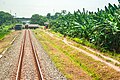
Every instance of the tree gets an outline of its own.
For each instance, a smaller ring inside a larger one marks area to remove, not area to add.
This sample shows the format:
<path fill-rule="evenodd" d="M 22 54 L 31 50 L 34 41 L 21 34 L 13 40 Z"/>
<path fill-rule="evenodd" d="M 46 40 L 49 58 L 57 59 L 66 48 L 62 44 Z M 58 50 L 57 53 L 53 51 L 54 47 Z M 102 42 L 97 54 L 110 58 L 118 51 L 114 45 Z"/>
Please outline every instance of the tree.
<path fill-rule="evenodd" d="M 48 19 L 52 18 L 51 17 L 51 13 L 48 13 L 47 16 Z"/>
<path fill-rule="evenodd" d="M 39 14 L 35 14 L 33 15 L 32 15 L 30 23 L 35 24 L 39 24 L 39 19 L 40 21 Z"/>
<path fill-rule="evenodd" d="M 32 15 L 30 22 L 31 24 L 35 24 L 44 25 L 44 22 L 48 21 L 47 20 L 47 18 L 38 14 L 33 14 L 35 15 Z"/>
<path fill-rule="evenodd" d="M 66 10 L 62 10 L 61 12 L 64 16 L 67 12 Z"/>
<path fill-rule="evenodd" d="M 15 22 L 15 20 L 14 20 L 12 15 L 8 13 L 1 11 L 0 12 L 0 26 L 4 24 L 8 24 L 7 25 L 11 24 Z"/>

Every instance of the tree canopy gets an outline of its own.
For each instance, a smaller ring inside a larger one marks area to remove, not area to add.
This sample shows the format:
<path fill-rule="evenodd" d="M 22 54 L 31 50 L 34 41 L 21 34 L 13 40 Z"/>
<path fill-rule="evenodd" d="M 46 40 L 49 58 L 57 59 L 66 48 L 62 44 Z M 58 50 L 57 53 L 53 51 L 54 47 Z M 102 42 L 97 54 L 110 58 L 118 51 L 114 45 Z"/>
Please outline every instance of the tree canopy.
<path fill-rule="evenodd" d="M 47 21 L 47 18 L 38 14 L 33 14 L 35 15 L 32 15 L 30 23 L 32 24 L 36 24 L 43 25 L 45 24 L 43 23 Z"/>
<path fill-rule="evenodd" d="M 0 26 L 4 24 L 8 25 L 14 23 L 15 21 L 12 15 L 8 13 L 1 11 L 0 12 Z"/>

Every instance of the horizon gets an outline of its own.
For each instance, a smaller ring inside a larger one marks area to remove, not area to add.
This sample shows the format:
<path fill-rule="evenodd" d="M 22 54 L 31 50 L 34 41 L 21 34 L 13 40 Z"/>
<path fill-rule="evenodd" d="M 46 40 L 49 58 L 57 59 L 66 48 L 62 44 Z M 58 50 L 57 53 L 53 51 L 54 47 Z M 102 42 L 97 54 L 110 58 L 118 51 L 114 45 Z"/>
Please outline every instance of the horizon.
<path fill-rule="evenodd" d="M 69 0 L 70 1 L 66 0 L 67 1 L 61 0 L 62 1 L 50 0 L 52 1 L 47 0 L 41 1 L 43 0 L 36 0 L 32 1 L 26 0 L 20 0 L 22 1 L 14 0 L 10 1 L 6 0 L 1 0 L 0 7 L 0 11 L 8 12 L 9 13 L 16 17 L 21 18 L 26 17 L 24 18 L 29 18 L 34 14 L 38 14 L 44 16 L 48 15 L 47 14 L 47 13 L 51 13 L 52 15 L 56 13 L 57 12 L 61 12 L 61 10 L 66 10 L 68 12 L 74 13 L 73 12 L 78 10 L 78 8 L 81 12 L 82 11 L 84 7 L 85 9 L 85 10 L 96 12 L 98 8 L 101 9 L 105 10 L 104 9 L 104 7 L 109 5 L 107 4 L 110 3 L 113 5 L 114 4 L 118 5 L 118 3 L 119 5 L 118 0 L 100 0 L 102 1 L 96 0 L 91 0 L 93 1 L 86 0 L 82 1 L 76 0 L 75 1 Z M 40 4 L 41 3 L 43 4 Z M 88 3 L 90 4 L 87 4 Z"/>

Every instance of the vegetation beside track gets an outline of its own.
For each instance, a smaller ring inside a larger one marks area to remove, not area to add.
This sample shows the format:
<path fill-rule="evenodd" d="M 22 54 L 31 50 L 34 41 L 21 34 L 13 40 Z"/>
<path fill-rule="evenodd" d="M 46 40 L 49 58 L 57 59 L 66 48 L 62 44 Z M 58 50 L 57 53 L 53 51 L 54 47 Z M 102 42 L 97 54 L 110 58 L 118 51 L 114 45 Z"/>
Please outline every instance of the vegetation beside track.
<path fill-rule="evenodd" d="M 10 33 L 10 29 L 15 25 L 16 21 L 11 14 L 10 14 L 6 12 L 0 11 L 0 40 L 4 38 L 4 36 Z"/>
<path fill-rule="evenodd" d="M 11 32 L 10 27 L 11 29 L 14 25 L 15 27 L 15 24 L 11 24 L 9 25 L 3 26 L 5 27 L 1 29 L 0 32 L 0 40 L 2 40 L 5 36 L 6 35 L 7 35 Z M 2 26 L 1 25 L 1 27 L 2 27 Z"/>
<path fill-rule="evenodd" d="M 6 32 L 2 31 L 0 33 L 0 40 L 2 40 L 3 39 L 5 35 L 9 34 L 9 31 Z"/>
<path fill-rule="evenodd" d="M 88 76 L 92 78 L 92 79 L 99 80 L 103 79 L 104 80 L 119 79 L 120 77 L 120 73 L 118 72 L 117 72 L 111 68 L 102 63 L 98 61 L 96 61 L 90 57 L 74 49 L 69 46 L 68 46 L 61 41 L 63 40 L 59 40 L 55 38 L 51 37 L 43 31 L 41 30 L 35 30 L 34 32 L 36 36 L 47 52 L 57 67 L 68 79 L 73 80 L 75 79 L 78 80 L 85 77 L 86 76 Z M 82 74 L 81 76 L 79 75 Z M 82 76 L 84 77 L 81 77 Z"/>
<path fill-rule="evenodd" d="M 1 41 L 0 39 L 0 55 L 5 49 L 5 48 L 9 47 L 11 42 L 20 32 L 18 31 L 12 31 L 10 32 L 9 33 L 9 34 L 5 36 Z"/>
<path fill-rule="evenodd" d="M 112 63 L 112 61 L 105 59 L 98 54 L 95 53 L 99 53 L 105 56 L 107 56 L 110 57 L 116 60 L 120 61 L 120 54 L 114 53 L 113 52 L 107 51 L 106 52 L 101 52 L 98 50 L 95 49 L 95 48 L 92 48 L 90 46 L 86 46 L 79 42 L 84 42 L 78 39 L 78 38 L 76 38 L 77 41 L 75 41 L 75 38 L 73 38 L 66 36 L 66 38 L 70 43 L 73 43 L 71 45 L 76 46 L 76 47 L 80 48 L 90 53 L 95 55 L 109 62 L 111 62 Z M 62 39 L 64 38 L 64 35 L 60 34 L 59 32 L 56 33 L 56 32 L 54 32 L 53 30 L 48 30 L 49 33 L 52 33 L 55 36 Z M 91 45 L 89 42 L 86 43 L 86 45 L 89 45 L 89 44 Z M 116 64 L 117 65 L 115 62 L 114 64 Z M 118 66 L 120 66 L 119 64 Z M 85 41 L 84 41 L 85 42 Z"/>
<path fill-rule="evenodd" d="M 74 13 L 67 12 L 66 10 L 62 10 L 62 12 L 57 12 L 53 15 L 52 16 L 49 12 L 46 17 L 40 17 L 42 16 L 38 15 L 33 15 L 31 18 L 31 22 L 39 23 L 40 25 L 41 21 L 46 21 L 46 18 L 49 23 L 49 29 L 50 27 L 53 31 L 58 32 L 64 35 L 64 36 L 68 36 L 73 38 L 73 40 L 79 43 L 93 48 L 98 49 L 104 52 L 107 51 L 111 51 L 113 52 L 112 55 L 115 55 L 120 53 L 120 19 L 120 7 L 119 5 L 111 4 L 109 3 L 107 7 L 106 5 L 104 10 L 98 8 L 98 11 L 96 12 L 92 12 L 88 11 L 83 8 L 83 11 L 77 10 L 79 11 L 74 11 Z M 36 22 L 35 20 L 36 18 Z"/>
<path fill-rule="evenodd" d="M 86 11 L 83 7 L 83 11 L 77 10 L 79 11 L 74 11 L 74 12 L 72 15 L 70 12 L 66 13 L 66 11 L 64 11 L 58 14 L 56 18 L 54 20 L 51 16 L 50 23 L 50 28 L 56 32 L 58 32 L 64 35 L 65 36 L 69 36 L 73 38 L 74 38 L 75 41 L 81 43 L 90 47 L 93 47 L 102 51 L 106 51 L 107 50 L 119 53 L 120 51 L 120 43 L 119 39 L 120 33 L 120 17 L 119 19 L 120 11 L 120 6 L 112 5 L 109 3 L 108 7 L 106 6 L 105 5 L 105 10 L 102 10 L 98 8 L 98 12 L 92 12 Z M 56 16 L 55 14 L 54 16 Z"/>

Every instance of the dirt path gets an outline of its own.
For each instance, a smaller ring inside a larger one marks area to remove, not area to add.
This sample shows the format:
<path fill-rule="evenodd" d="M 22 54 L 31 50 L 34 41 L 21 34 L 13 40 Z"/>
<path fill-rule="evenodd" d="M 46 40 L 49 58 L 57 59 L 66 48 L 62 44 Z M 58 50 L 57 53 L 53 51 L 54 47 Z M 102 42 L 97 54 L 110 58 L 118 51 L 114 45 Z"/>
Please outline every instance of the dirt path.
<path fill-rule="evenodd" d="M 90 48 L 85 46 L 83 46 L 84 48 L 90 51 L 99 55 L 103 58 L 107 60 L 109 60 L 115 64 L 118 63 L 116 64 L 120 64 L 120 62 L 119 61 L 114 59 L 107 56 L 105 56 L 101 53 Z M 69 43 L 68 40 L 67 42 Z"/>
<path fill-rule="evenodd" d="M 64 38 L 63 42 L 68 45 L 77 50 L 91 57 L 96 60 L 100 61 L 111 67 L 117 71 L 119 71 L 120 73 L 120 68 L 119 67 L 114 65 L 114 64 L 109 63 L 106 61 L 105 61 L 102 59 L 90 53 L 89 53 L 82 49 L 76 47 L 69 44 L 65 38 Z"/>
<path fill-rule="evenodd" d="M 64 38 L 63 40 L 59 38 L 53 36 L 55 35 L 49 32 L 44 31 L 46 32 L 44 33 L 46 33 L 52 37 L 57 38 L 55 39 L 61 40 L 66 44 L 71 47 L 89 56 L 98 61 L 102 62 L 107 65 L 111 67 L 115 70 L 119 72 L 120 72 L 120 67 L 116 66 L 113 64 L 106 61 L 101 58 L 99 58 L 99 57 L 84 50 L 76 47 L 70 44 L 72 44 L 72 43 L 66 40 L 68 39 Z M 103 55 L 90 49 L 89 50 L 91 51 L 97 54 L 98 54 L 105 59 L 111 60 L 114 64 L 115 63 L 120 64 L 120 62 L 109 57 Z"/>

